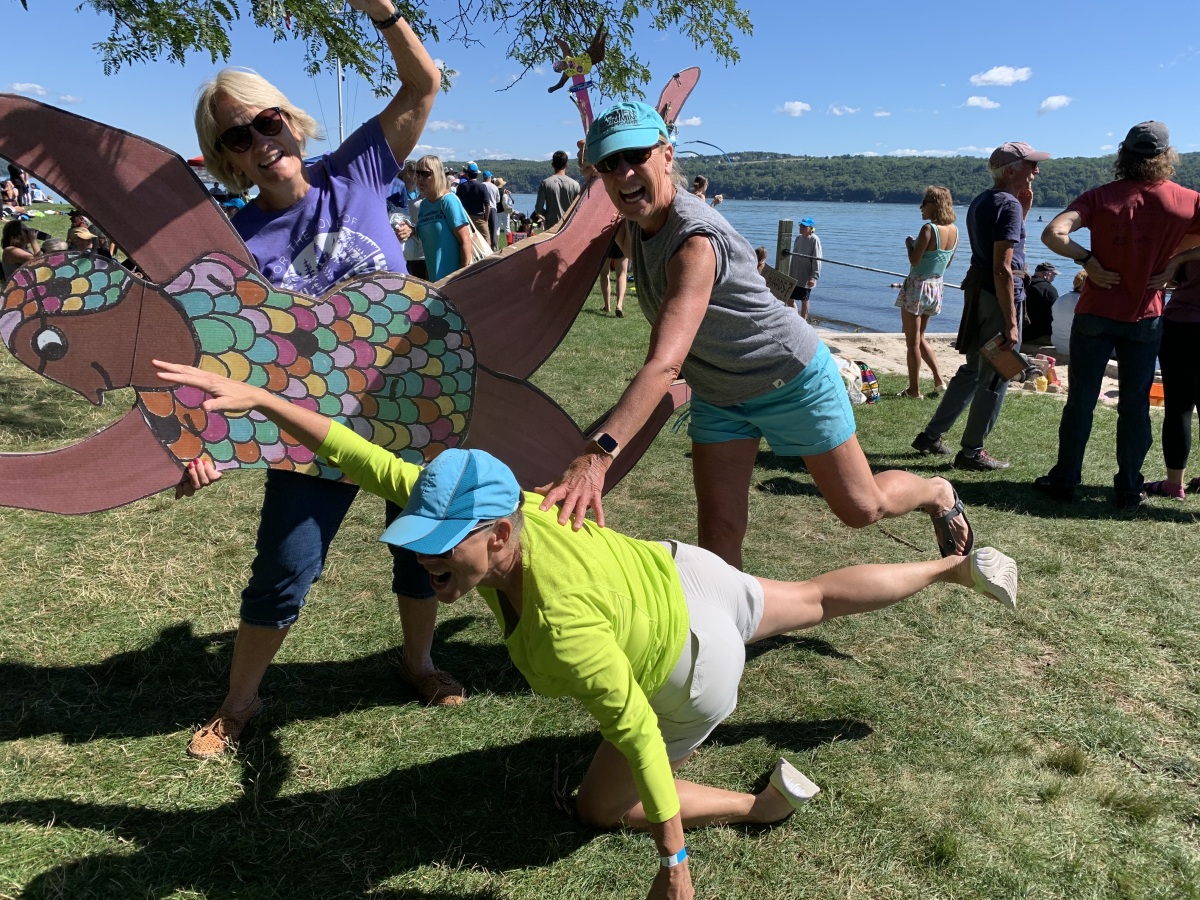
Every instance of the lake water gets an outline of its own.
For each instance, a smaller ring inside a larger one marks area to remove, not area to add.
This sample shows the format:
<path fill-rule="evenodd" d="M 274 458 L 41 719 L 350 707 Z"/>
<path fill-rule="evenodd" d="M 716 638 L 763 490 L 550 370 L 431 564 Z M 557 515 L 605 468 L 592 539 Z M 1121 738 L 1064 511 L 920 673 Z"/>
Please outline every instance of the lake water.
<path fill-rule="evenodd" d="M 775 252 L 779 220 L 790 219 L 793 223 L 793 239 L 798 233 L 798 221 L 806 215 L 815 219 L 817 235 L 821 238 L 824 258 L 899 273 L 893 276 L 826 263 L 812 298 L 812 314 L 865 331 L 900 332 L 900 313 L 894 304 L 898 289 L 890 286 L 900 281 L 909 268 L 903 238 L 917 233 L 922 221 L 916 204 L 892 204 L 727 200 L 717 210 L 754 246 L 766 246 L 769 264 L 776 265 Z M 1027 218 L 1027 262 L 1031 270 L 1040 261 L 1053 261 L 1060 272 L 1054 284 L 1062 292 L 1068 291 L 1079 266 L 1049 252 L 1040 242 L 1041 229 L 1062 210 L 1034 207 Z M 962 309 L 962 292 L 947 287 L 942 313 L 929 321 L 928 332 L 954 333 L 957 329 Z M 966 207 L 956 207 L 961 233 L 960 248 L 945 276 L 947 283 L 960 284 L 968 267 L 970 257 L 964 222 Z M 522 193 L 514 197 L 518 210 L 531 212 L 537 197 Z"/>

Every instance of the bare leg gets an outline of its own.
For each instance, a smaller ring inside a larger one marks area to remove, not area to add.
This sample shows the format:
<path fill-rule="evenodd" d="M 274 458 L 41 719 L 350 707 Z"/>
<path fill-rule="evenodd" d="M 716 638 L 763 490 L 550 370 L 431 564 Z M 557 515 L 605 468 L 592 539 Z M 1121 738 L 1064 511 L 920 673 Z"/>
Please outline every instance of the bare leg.
<path fill-rule="evenodd" d="M 698 510 L 698 544 L 736 568 L 741 568 L 742 556 L 741 550 L 748 522 L 748 493 L 752 471 L 760 441 L 754 439 L 741 439 L 717 444 L 692 444 L 693 474 Z"/>
<path fill-rule="evenodd" d="M 973 586 L 969 556 L 952 556 L 942 559 L 896 564 L 872 564 L 850 567 L 819 575 L 808 581 L 786 582 L 757 579 L 764 588 L 764 617 L 750 643 L 794 631 L 813 627 L 829 619 L 881 609 L 907 599 L 932 584 L 941 582 Z"/>
<path fill-rule="evenodd" d="M 624 257 L 616 262 L 617 274 L 616 305 L 616 310 L 619 314 L 623 312 L 623 304 L 627 289 L 629 259 Z"/>
<path fill-rule="evenodd" d="M 403 647 L 402 656 L 403 664 L 414 674 L 421 674 L 433 672 L 435 667 L 431 658 L 431 651 L 438 609 L 438 601 L 431 599 L 417 599 L 397 594 L 396 596 L 403 637 Z"/>
<path fill-rule="evenodd" d="M 931 345 L 926 338 L 926 330 L 930 317 L 922 314 L 919 318 L 919 344 L 921 357 L 929 368 L 933 378 L 935 388 L 939 391 L 944 390 L 945 385 L 939 371 L 935 354 Z"/>
<path fill-rule="evenodd" d="M 928 514 L 944 514 L 953 508 L 955 492 L 949 481 L 939 477 L 927 479 L 902 470 L 888 470 L 873 475 L 856 437 L 852 438 L 830 451 L 804 458 L 811 475 L 833 512 L 849 527 L 861 528 L 885 518 L 897 517 L 920 508 Z M 956 516 L 951 523 L 958 547 L 964 547 L 967 540 L 967 526 L 962 516 Z"/>
<path fill-rule="evenodd" d="M 220 708 L 233 712 L 241 711 L 251 704 L 256 696 L 264 674 L 289 631 L 289 627 L 277 628 L 252 626 L 243 622 L 239 626 L 235 642 L 229 677 L 229 691 Z"/>
<path fill-rule="evenodd" d="M 614 828 L 623 825 L 636 830 L 649 831 L 649 825 L 626 759 L 613 744 L 603 741 L 598 749 L 580 787 L 577 799 L 577 811 L 583 821 L 595 827 Z M 684 828 L 733 823 L 772 823 L 786 818 L 793 810 L 791 803 L 770 784 L 758 795 L 734 792 L 676 778 L 675 785 L 679 797 Z M 687 760 L 674 760 L 671 769 L 676 769 Z"/>
<path fill-rule="evenodd" d="M 600 284 L 603 303 L 603 310 L 606 314 L 610 312 L 611 286 L 611 275 L 609 265 L 602 266 L 600 277 Z"/>
<path fill-rule="evenodd" d="M 800 312 L 800 316 L 807 321 L 809 317 L 809 312 L 810 302 L 808 298 L 801 299 Z"/>
<path fill-rule="evenodd" d="M 919 384 L 920 360 L 920 348 L 919 317 L 912 314 L 905 309 L 901 309 L 902 323 L 906 346 L 906 360 L 909 383 L 907 390 L 908 395 L 913 398 L 917 398 L 921 396 Z"/>

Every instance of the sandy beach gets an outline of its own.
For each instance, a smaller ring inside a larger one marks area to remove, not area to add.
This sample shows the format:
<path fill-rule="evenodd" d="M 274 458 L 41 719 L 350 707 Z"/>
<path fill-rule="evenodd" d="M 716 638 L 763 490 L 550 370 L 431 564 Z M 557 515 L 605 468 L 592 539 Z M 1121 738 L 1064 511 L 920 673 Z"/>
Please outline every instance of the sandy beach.
<path fill-rule="evenodd" d="M 818 328 L 821 338 L 835 355 L 840 354 L 867 364 L 878 374 L 903 375 L 907 372 L 905 340 L 903 333 L 850 333 Z M 951 345 L 953 334 L 936 334 L 926 336 L 934 350 L 943 378 L 948 382 L 964 359 Z M 1100 400 L 1113 405 L 1117 402 L 1117 380 L 1113 377 L 1105 377 Z M 1061 382 L 1069 389 L 1068 366 L 1057 366 L 1056 371 Z M 929 378 L 928 368 L 922 366 L 922 378 Z M 1065 392 L 1055 395 L 1065 399 Z"/>

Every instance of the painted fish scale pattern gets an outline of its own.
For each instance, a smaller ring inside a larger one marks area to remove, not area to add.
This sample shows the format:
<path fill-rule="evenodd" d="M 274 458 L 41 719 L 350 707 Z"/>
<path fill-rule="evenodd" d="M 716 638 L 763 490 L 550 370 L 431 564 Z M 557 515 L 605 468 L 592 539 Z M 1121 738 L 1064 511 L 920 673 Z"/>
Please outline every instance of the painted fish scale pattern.
<path fill-rule="evenodd" d="M 23 266 L 15 272 L 6 287 L 0 312 L 0 339 L 7 344 L 14 330 L 23 321 L 45 315 L 98 312 L 115 305 L 131 282 L 129 272 L 121 266 L 102 257 L 70 252 L 56 252 L 41 258 L 38 263 Z"/>
<path fill-rule="evenodd" d="M 470 335 L 462 318 L 433 288 L 399 274 L 379 273 L 347 282 L 342 289 L 319 300 L 275 289 L 255 272 L 219 253 L 200 259 L 166 288 L 191 320 L 199 347 L 201 368 L 281 394 L 297 404 L 335 418 L 369 440 L 419 464 L 465 439 L 475 385 L 475 359 Z M 181 462 L 207 453 L 219 469 L 269 466 L 337 479 L 342 473 L 319 460 L 257 412 L 239 416 L 209 415 L 200 407 L 206 397 L 195 389 L 179 388 L 172 391 L 141 393 L 140 403 L 155 434 Z"/>

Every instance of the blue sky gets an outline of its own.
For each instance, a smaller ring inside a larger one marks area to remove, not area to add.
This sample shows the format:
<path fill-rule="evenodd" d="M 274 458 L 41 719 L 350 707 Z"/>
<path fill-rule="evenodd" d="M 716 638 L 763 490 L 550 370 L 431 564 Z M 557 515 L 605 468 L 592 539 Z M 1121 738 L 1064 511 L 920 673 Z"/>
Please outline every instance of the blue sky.
<path fill-rule="evenodd" d="M 1131 125 L 1152 117 L 1167 122 L 1180 152 L 1200 151 L 1200 124 L 1193 95 L 1200 76 L 1200 14 L 1191 3 L 1174 8 L 1171 27 L 1154 26 L 1154 43 L 1125 44 L 1114 29 L 1127 16 L 1107 0 L 1088 5 L 1049 3 L 984 12 L 984 5 L 962 4 L 941 8 L 892 3 L 808 3 L 748 0 L 755 33 L 738 39 L 742 61 L 727 68 L 683 39 L 642 26 L 640 51 L 654 73 L 645 93 L 654 100 L 669 75 L 684 66 L 700 65 L 704 73 L 683 114 L 680 141 L 705 140 L 728 151 L 765 150 L 794 154 L 984 155 L 1002 141 L 1024 140 L 1057 156 L 1098 156 L 1112 151 Z M 74 13 L 74 3 L 30 0 L 28 13 L 11 0 L 5 17 L 6 51 L 0 87 L 148 137 L 188 157 L 198 153 L 191 122 L 195 88 L 221 66 L 195 55 L 183 66 L 166 62 L 131 66 L 107 78 L 92 45 L 107 34 L 108 23 L 89 8 Z M 546 93 L 557 78 L 548 64 L 514 83 L 519 68 L 504 58 L 505 36 L 484 32 L 484 47 L 445 43 L 428 48 L 458 73 L 451 93 L 440 95 L 419 150 L 453 158 L 547 158 L 557 148 L 571 149 L 583 132 L 566 92 Z M 311 79 L 303 73 L 301 49 L 294 43 L 272 44 L 269 34 L 242 23 L 233 31 L 230 63 L 257 69 L 337 134 L 336 83 L 331 75 Z M 351 77 L 344 88 L 347 131 L 383 107 L 365 84 Z"/>

